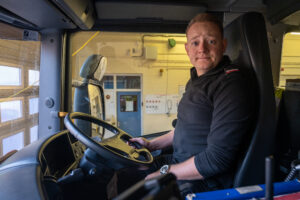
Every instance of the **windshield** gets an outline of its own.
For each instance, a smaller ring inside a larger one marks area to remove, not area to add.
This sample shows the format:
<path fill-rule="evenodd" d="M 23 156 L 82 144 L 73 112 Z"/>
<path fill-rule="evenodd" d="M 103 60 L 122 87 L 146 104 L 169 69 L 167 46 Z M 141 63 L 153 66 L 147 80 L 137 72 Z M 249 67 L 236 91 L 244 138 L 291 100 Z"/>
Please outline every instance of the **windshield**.
<path fill-rule="evenodd" d="M 177 107 L 180 99 L 185 89 L 185 86 L 189 78 L 189 72 L 191 65 L 185 51 L 184 45 L 186 41 L 185 34 L 140 33 L 120 32 L 78 32 L 71 35 L 70 50 L 70 64 L 72 67 L 72 81 L 81 81 L 84 79 L 80 75 L 80 71 L 85 60 L 92 54 L 98 54 L 107 57 L 107 66 L 104 76 L 100 81 L 104 89 L 105 109 L 105 119 L 110 123 L 124 130 L 134 136 L 138 136 L 167 131 L 172 129 L 172 122 L 177 116 Z"/>

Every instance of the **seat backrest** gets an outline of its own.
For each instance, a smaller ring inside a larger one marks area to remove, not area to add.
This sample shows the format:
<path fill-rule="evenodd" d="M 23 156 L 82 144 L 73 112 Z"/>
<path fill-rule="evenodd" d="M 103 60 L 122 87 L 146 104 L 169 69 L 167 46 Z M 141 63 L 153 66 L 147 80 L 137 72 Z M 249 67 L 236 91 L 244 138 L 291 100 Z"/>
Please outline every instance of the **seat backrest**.
<path fill-rule="evenodd" d="M 94 81 L 89 80 L 85 80 L 83 83 L 77 84 L 75 87 L 74 96 L 73 111 L 76 112 L 81 112 L 86 113 L 95 117 L 105 120 L 105 111 L 104 96 L 104 92 L 102 86 Z M 92 132 L 93 126 L 97 129 L 98 126 L 94 125 L 91 123 L 87 121 L 81 120 L 77 120 L 76 118 L 75 123 L 81 130 L 84 130 L 84 133 L 89 136 L 92 136 Z M 103 127 L 100 132 L 102 137 L 104 132 L 103 131 Z"/>
<path fill-rule="evenodd" d="M 264 165 L 266 157 L 272 155 L 274 152 L 276 123 L 275 112 L 276 109 L 275 104 L 274 90 L 272 76 L 271 65 L 267 35 L 264 18 L 261 13 L 251 12 L 239 17 L 227 26 L 225 27 L 224 32 L 225 37 L 228 41 L 228 46 L 225 54 L 229 55 L 233 62 L 235 64 L 241 67 L 245 67 L 249 74 L 251 84 L 255 89 L 255 93 L 257 101 L 256 123 L 253 124 L 253 129 L 248 131 L 254 132 L 241 159 L 235 175 L 234 183 L 234 187 L 264 183 L 264 177 L 265 169 Z"/>

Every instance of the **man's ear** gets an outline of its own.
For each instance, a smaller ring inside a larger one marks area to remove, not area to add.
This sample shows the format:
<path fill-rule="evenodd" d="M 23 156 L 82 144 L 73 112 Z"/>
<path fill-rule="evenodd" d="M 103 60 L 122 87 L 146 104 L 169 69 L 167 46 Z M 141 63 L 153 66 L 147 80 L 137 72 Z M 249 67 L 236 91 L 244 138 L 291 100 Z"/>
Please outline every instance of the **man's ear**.
<path fill-rule="evenodd" d="M 187 43 L 185 43 L 185 49 L 187 53 L 188 56 L 189 54 L 189 48 Z"/>
<path fill-rule="evenodd" d="M 226 50 L 227 46 L 227 39 L 225 37 L 223 40 L 223 54 Z"/>

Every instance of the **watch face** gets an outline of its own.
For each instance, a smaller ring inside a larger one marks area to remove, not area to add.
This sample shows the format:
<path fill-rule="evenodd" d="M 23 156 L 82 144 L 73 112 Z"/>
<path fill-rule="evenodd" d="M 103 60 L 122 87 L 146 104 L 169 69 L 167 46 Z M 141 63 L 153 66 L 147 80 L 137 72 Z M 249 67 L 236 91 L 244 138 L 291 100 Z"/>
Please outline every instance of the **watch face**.
<path fill-rule="evenodd" d="M 167 174 L 169 169 L 169 165 L 165 165 L 161 167 L 160 172 L 162 174 Z"/>

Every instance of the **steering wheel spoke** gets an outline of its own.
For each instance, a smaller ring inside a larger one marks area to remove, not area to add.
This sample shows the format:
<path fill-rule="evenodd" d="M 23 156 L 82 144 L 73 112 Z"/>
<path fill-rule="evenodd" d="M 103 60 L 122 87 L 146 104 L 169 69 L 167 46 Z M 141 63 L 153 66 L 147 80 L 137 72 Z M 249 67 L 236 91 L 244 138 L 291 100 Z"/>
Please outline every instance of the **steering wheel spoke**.
<path fill-rule="evenodd" d="M 90 115 L 83 113 L 75 112 L 66 115 L 64 122 L 69 131 L 73 135 L 84 144 L 99 155 L 109 160 L 117 160 L 125 166 L 134 166 L 149 165 L 153 163 L 153 158 L 150 152 L 144 147 L 138 148 L 134 145 L 130 144 L 129 140 L 132 136 L 120 129 L 100 119 L 94 117 Z M 115 134 L 114 136 L 103 140 L 99 142 L 94 141 L 93 139 L 83 133 L 74 123 L 74 119 L 79 119 L 91 122 L 96 124 L 110 131 Z"/>

